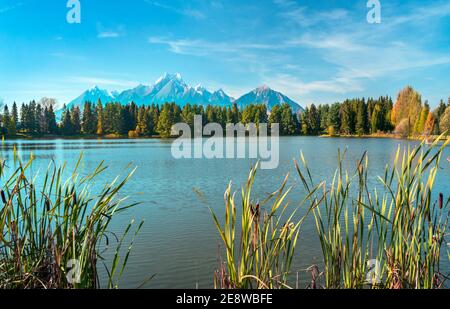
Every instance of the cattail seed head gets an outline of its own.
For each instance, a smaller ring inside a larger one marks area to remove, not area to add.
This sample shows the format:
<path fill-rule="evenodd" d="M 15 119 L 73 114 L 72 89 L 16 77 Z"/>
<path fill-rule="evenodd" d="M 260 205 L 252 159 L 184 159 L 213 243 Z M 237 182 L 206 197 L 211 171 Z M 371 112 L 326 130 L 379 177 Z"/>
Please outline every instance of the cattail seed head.
<path fill-rule="evenodd" d="M 5 205 L 7 203 L 7 199 L 6 198 L 5 193 L 2 189 L 0 194 L 1 194 L 2 203 L 3 202 Z"/>

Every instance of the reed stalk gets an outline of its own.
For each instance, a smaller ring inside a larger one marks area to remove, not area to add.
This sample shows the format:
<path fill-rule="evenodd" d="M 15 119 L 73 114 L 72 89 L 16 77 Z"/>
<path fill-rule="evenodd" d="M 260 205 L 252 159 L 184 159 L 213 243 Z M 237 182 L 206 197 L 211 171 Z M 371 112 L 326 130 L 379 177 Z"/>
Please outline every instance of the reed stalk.
<path fill-rule="evenodd" d="M 0 230 L 0 288 L 33 288 L 37 289 L 62 288 L 116 288 L 127 263 L 133 240 L 126 250 L 121 249 L 135 222 L 130 223 L 121 237 L 117 236 L 108 229 L 113 217 L 137 204 L 126 203 L 126 198 L 119 197 L 119 192 L 131 177 L 134 171 L 122 179 L 117 178 L 103 186 L 98 194 L 92 195 L 91 190 L 97 177 L 107 169 L 103 161 L 92 172 L 84 176 L 80 173 L 81 155 L 68 180 L 61 179 L 67 168 L 65 164 L 59 167 L 51 163 L 43 178 L 37 182 L 35 176 L 31 172 L 33 157 L 24 165 L 14 152 L 14 168 L 9 169 L 4 161 L 0 168 L 1 187 Z M 116 243 L 116 249 L 111 266 L 107 266 L 103 254 Z M 107 282 L 100 282 L 98 266 L 105 265 L 108 276 Z M 139 223 L 134 236 L 140 229 L 143 223 Z M 119 256 L 124 251 L 125 256 Z M 10 176 L 6 177 L 7 171 Z"/>
<path fill-rule="evenodd" d="M 230 183 L 224 195 L 225 203 L 225 223 L 221 225 L 216 215 L 211 211 L 215 223 L 226 251 L 226 261 L 221 264 L 220 268 L 215 274 L 214 282 L 216 288 L 229 289 L 267 289 L 290 288 L 288 278 L 298 238 L 301 221 L 295 222 L 294 218 L 297 208 L 288 213 L 289 202 L 285 200 L 291 188 L 286 189 L 286 185 L 289 175 L 287 176 L 279 190 L 271 194 L 261 203 L 256 203 L 252 200 L 251 193 L 258 165 L 256 165 L 250 172 L 246 185 L 242 188 L 240 220 L 238 220 L 235 194 L 231 192 L 232 188 Z"/>
<path fill-rule="evenodd" d="M 367 287 L 397 289 L 403 288 L 428 289 L 442 287 L 448 275 L 441 272 L 441 260 L 448 227 L 449 215 L 448 207 L 450 199 L 445 202 L 442 194 L 438 194 L 434 187 L 443 151 L 450 139 L 439 145 L 440 138 L 427 148 L 424 142 L 416 147 L 403 150 L 399 148 L 392 166 L 386 165 L 384 176 L 378 177 L 381 189 L 368 186 L 368 173 L 369 161 L 366 153 L 358 163 L 355 172 L 350 173 L 343 168 L 343 158 L 339 152 L 338 168 L 330 186 L 326 181 L 316 184 L 306 161 L 302 155 L 302 166 L 295 162 L 298 173 L 307 193 L 311 211 L 315 219 L 317 233 L 319 237 L 323 256 L 325 288 L 362 288 Z"/>

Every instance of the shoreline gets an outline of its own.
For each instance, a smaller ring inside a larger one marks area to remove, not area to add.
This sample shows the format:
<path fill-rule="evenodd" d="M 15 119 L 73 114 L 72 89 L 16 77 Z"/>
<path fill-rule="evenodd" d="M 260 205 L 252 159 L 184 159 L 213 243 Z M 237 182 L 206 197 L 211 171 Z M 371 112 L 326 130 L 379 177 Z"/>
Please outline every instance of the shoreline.
<path fill-rule="evenodd" d="M 36 136 L 26 135 L 19 135 L 12 137 L 3 137 L 3 141 L 9 140 L 13 141 L 54 140 L 121 140 L 125 139 L 134 140 L 159 140 L 176 139 L 179 137 L 163 137 L 158 135 L 150 136 L 131 137 L 127 135 L 121 135 L 112 134 L 103 136 L 93 135 L 75 135 L 71 136 L 49 135 Z M 426 139 L 429 140 L 434 141 L 440 136 L 436 135 L 426 137 L 424 136 L 411 136 L 406 138 L 396 134 L 382 134 L 360 135 L 329 135 L 326 134 L 322 135 L 280 135 L 280 137 L 313 137 L 324 138 L 363 139 L 393 139 L 404 140 L 421 141 Z M 203 138 L 209 138 L 212 136 L 203 136 Z M 445 141 L 445 137 L 440 140 Z"/>

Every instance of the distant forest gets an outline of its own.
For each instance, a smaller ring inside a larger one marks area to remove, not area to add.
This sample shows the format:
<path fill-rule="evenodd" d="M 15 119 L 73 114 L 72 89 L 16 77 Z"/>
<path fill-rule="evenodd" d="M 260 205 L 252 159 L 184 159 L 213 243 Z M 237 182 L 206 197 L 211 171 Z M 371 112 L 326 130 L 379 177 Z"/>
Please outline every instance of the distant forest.
<path fill-rule="evenodd" d="M 11 109 L 6 105 L 1 116 L 1 127 L 3 136 L 27 136 L 31 137 L 54 136 L 115 136 L 146 137 L 153 136 L 170 137 L 172 124 L 184 122 L 193 127 L 194 115 L 202 115 L 204 124 L 211 123 L 219 123 L 225 128 L 227 123 L 270 123 L 280 123 L 280 135 L 357 135 L 361 136 L 379 134 L 395 133 L 405 137 L 423 135 L 436 135 L 450 130 L 450 97 L 446 105 L 442 99 L 435 110 L 431 110 L 427 101 L 423 102 L 420 94 L 411 87 L 406 87 L 399 94 L 395 103 L 388 97 L 361 99 L 349 99 L 342 102 L 329 105 L 310 105 L 303 113 L 294 114 L 288 104 L 276 106 L 269 113 L 265 105 L 256 104 L 240 109 L 235 105 L 228 107 L 189 105 L 181 107 L 174 103 L 167 103 L 161 106 L 155 105 L 138 106 L 133 103 L 122 105 L 118 103 L 86 102 L 82 109 L 77 106 L 62 109 L 62 121 L 57 124 L 54 108 L 54 100 L 44 98 L 39 102 L 32 101 L 28 104 L 21 104 L 19 113 L 17 103 L 13 104 Z"/>

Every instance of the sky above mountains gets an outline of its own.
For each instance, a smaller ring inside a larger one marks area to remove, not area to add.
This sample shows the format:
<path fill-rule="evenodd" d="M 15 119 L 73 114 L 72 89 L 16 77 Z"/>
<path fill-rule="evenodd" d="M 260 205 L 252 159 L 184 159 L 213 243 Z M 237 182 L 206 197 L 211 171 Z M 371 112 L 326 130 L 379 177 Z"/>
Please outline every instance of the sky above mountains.
<path fill-rule="evenodd" d="M 413 85 L 433 106 L 450 95 L 450 1 L 419 1 L 381 0 L 382 14 L 381 24 L 369 24 L 366 19 L 368 11 L 366 0 L 345 1 L 275 0 L 236 1 L 230 0 L 155 1 L 151 0 L 81 0 L 81 24 L 67 24 L 66 19 L 66 0 L 0 0 L 0 96 L 6 103 L 27 101 L 45 96 L 57 98 L 60 103 L 66 103 L 94 85 L 111 90 L 121 91 L 142 84 L 150 84 L 164 72 L 182 72 L 188 83 L 194 85 L 200 82 L 209 89 L 223 89 L 228 94 L 237 98 L 249 90 L 265 84 L 305 106 L 311 103 L 330 103 L 350 97 L 389 95 L 394 96 L 406 85 Z"/>

